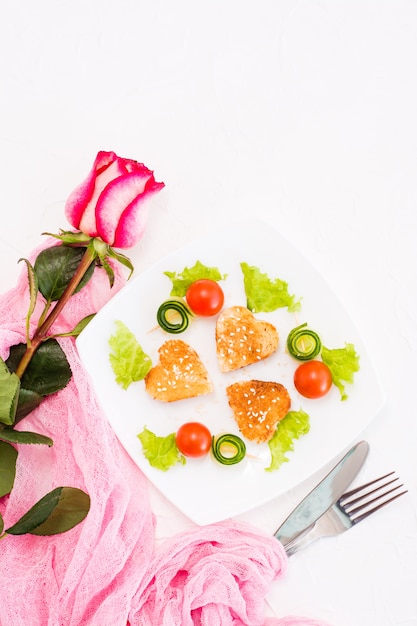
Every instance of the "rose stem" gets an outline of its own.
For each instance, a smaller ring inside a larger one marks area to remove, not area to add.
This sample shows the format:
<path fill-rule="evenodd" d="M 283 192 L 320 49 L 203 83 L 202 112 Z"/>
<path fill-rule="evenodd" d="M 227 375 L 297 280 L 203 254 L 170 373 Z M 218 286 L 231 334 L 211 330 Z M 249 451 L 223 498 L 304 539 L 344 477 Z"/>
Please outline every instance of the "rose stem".
<path fill-rule="evenodd" d="M 94 262 L 96 255 L 93 249 L 87 248 L 73 276 L 64 291 L 61 297 L 56 303 L 54 307 L 41 325 L 36 331 L 31 341 L 31 345 L 28 346 L 20 361 L 15 373 L 21 379 L 33 355 L 41 343 L 45 338 L 50 328 L 57 318 L 70 298 L 73 294 L 90 266 Z"/>

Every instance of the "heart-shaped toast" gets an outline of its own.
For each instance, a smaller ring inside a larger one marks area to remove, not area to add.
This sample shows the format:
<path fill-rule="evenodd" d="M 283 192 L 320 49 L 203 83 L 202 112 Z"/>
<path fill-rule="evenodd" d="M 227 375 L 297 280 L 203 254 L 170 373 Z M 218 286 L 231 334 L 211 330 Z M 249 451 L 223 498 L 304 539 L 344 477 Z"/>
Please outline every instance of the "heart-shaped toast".
<path fill-rule="evenodd" d="M 266 381 L 251 380 L 237 382 L 227 387 L 226 391 L 229 403 L 238 426 L 243 436 L 250 440 L 260 443 L 270 440 L 275 433 L 278 422 L 285 417 L 291 407 L 291 400 L 287 389 L 279 383 Z"/>
<path fill-rule="evenodd" d="M 242 306 L 232 306 L 222 311 L 217 320 L 215 333 L 217 358 L 219 366 L 221 372 L 229 372 L 257 362 L 270 356 L 278 347 L 279 336 L 277 330 L 273 324 L 257 319 L 250 310 Z"/>
<path fill-rule="evenodd" d="M 213 391 L 213 384 L 209 378 L 208 373 L 197 352 L 190 346 L 182 340 L 168 340 L 158 349 L 159 357 L 159 363 L 150 369 L 144 380 L 146 390 L 153 398 L 165 402 L 169 402 L 204 395 Z"/>

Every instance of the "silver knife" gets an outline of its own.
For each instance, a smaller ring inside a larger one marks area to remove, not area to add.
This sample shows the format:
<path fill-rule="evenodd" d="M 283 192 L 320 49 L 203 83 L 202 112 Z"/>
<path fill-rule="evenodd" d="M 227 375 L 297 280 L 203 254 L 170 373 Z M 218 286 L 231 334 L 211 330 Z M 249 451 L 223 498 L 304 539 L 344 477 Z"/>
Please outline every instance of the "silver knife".
<path fill-rule="evenodd" d="M 351 448 L 337 464 L 315 488 L 300 502 L 273 535 L 286 547 L 313 524 L 337 501 L 354 479 L 363 465 L 369 450 L 369 444 L 365 441 L 360 441 Z"/>

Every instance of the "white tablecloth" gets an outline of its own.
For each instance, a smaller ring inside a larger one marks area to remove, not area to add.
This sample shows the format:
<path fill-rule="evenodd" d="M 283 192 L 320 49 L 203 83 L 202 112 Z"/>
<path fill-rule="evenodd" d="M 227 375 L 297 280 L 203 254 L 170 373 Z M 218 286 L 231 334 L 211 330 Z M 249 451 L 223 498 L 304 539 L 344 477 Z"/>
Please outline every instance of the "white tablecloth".
<path fill-rule="evenodd" d="M 86 176 L 98 149 L 111 150 L 146 163 L 167 186 L 154 204 L 146 235 L 131 255 L 138 273 L 172 250 L 227 219 L 256 215 L 268 221 L 311 260 L 346 306 L 376 362 L 387 397 L 386 405 L 360 436 L 370 442 L 371 452 L 359 478 L 365 480 L 396 469 L 410 493 L 340 538 L 321 541 L 291 558 L 287 577 L 274 585 L 269 596 L 269 615 L 303 614 L 327 620 L 336 626 L 413 626 L 417 624 L 416 576 L 417 572 L 417 417 L 415 392 L 417 333 L 417 1 L 243 0 L 209 1 L 75 0 L 68 2 L 22 0 L 2 5 L 0 22 L 1 266 L 0 289 L 12 288 L 21 269 L 17 261 L 42 241 L 41 233 L 68 227 L 62 211 L 68 192 Z M 289 493 L 240 517 L 272 533 L 290 510 L 329 467 L 328 463 L 321 472 Z M 151 487 L 159 540 L 192 524 Z"/>

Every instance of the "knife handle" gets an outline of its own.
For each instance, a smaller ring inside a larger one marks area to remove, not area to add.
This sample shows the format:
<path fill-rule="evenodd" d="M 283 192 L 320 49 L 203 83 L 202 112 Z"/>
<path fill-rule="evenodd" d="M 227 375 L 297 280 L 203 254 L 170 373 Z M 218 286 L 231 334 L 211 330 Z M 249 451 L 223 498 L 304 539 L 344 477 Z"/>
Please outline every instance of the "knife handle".
<path fill-rule="evenodd" d="M 287 556 L 290 556 L 311 543 L 320 536 L 319 534 L 315 535 L 314 531 L 316 527 L 316 522 L 315 522 L 307 528 L 293 539 L 285 544 L 283 544 L 284 548 L 286 552 Z"/>
<path fill-rule="evenodd" d="M 301 549 L 304 548 L 319 538 L 335 536 L 340 534 L 352 526 L 352 524 L 347 516 L 343 514 L 335 504 L 326 511 L 320 518 L 292 540 L 283 545 L 288 556 L 292 555 Z"/>

